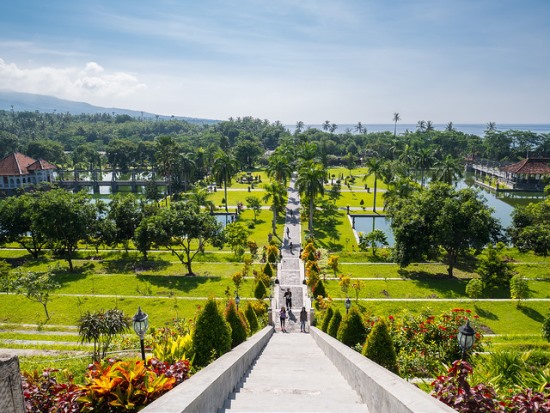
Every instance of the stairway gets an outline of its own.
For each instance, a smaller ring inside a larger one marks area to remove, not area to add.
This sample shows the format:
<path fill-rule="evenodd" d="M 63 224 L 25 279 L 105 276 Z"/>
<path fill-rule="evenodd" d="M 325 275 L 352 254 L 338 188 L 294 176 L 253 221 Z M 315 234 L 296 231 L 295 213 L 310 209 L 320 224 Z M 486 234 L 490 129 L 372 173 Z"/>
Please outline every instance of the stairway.
<path fill-rule="evenodd" d="M 368 413 L 367 406 L 362 403 L 358 395 L 348 384 L 337 369 L 316 344 L 310 335 L 301 333 L 286 334 L 277 332 L 272 337 L 260 356 L 242 380 L 240 385 L 227 399 L 223 408 L 217 413 L 238 412 L 327 412 Z"/>

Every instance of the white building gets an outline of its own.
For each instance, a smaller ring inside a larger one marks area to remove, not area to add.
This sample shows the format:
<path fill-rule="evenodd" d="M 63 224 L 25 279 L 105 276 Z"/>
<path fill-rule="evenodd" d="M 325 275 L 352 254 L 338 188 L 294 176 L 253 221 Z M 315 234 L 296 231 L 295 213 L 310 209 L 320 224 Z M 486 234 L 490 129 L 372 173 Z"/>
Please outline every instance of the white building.
<path fill-rule="evenodd" d="M 42 182 L 53 182 L 55 176 L 53 176 L 56 166 L 44 160 L 36 160 L 18 152 L 14 152 L 0 160 L 0 190 L 10 191 L 29 184 L 36 184 Z"/>

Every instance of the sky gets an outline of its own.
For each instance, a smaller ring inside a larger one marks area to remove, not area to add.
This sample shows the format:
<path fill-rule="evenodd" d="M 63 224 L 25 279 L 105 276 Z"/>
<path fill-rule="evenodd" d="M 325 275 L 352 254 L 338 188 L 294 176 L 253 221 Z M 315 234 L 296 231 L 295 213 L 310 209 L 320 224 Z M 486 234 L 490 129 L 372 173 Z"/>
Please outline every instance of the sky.
<path fill-rule="evenodd" d="M 413 124 L 422 119 L 436 123 L 550 123 L 550 2 L 546 0 L 310 0 L 238 0 L 228 1 L 154 0 L 18 0 L 0 2 L 0 89 L 41 94 L 103 106 L 137 110 L 158 114 L 223 120 L 232 117 L 251 116 L 292 125 L 299 121 L 309 124 L 320 124 L 327 120 L 337 124 L 369 124 L 392 123 L 394 113 L 399 113 L 402 124 Z"/>

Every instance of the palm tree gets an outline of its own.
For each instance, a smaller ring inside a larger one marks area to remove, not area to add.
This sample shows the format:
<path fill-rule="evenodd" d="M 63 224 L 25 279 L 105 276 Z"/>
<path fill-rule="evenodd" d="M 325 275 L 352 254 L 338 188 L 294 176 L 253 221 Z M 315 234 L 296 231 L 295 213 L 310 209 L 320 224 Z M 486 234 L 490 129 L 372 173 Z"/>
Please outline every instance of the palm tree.
<path fill-rule="evenodd" d="M 331 124 L 329 120 L 326 120 L 323 124 L 322 126 L 323 130 L 328 131 L 330 130 L 331 126 Z"/>
<path fill-rule="evenodd" d="M 326 172 L 322 165 L 311 162 L 306 162 L 299 171 L 296 181 L 296 186 L 300 194 L 304 196 L 309 202 L 309 224 L 308 228 L 310 236 L 313 236 L 313 217 L 315 205 L 315 198 L 319 195 L 324 195 L 324 181 L 326 174 Z"/>
<path fill-rule="evenodd" d="M 388 184 L 388 188 L 384 196 L 384 210 L 391 212 L 392 207 L 401 199 L 409 197 L 414 191 L 418 189 L 418 184 L 413 180 L 408 177 L 399 177 L 393 180 Z"/>
<path fill-rule="evenodd" d="M 297 121 L 296 126 L 295 133 L 301 133 L 304 127 L 304 122 L 302 121 Z"/>
<path fill-rule="evenodd" d="M 421 187 L 424 187 L 424 174 L 426 170 L 430 169 L 433 164 L 434 160 L 431 150 L 427 147 L 423 147 L 418 149 L 414 157 L 415 166 L 421 170 Z"/>
<path fill-rule="evenodd" d="M 292 174 L 292 167 L 288 159 L 284 156 L 280 154 L 273 154 L 268 161 L 268 165 L 266 169 L 269 177 L 286 186 L 287 182 L 290 178 Z"/>
<path fill-rule="evenodd" d="M 384 163 L 381 159 L 375 158 L 371 158 L 366 162 L 367 169 L 367 173 L 362 180 L 365 181 L 370 175 L 374 175 L 374 189 L 373 208 L 373 212 L 376 212 L 376 208 L 377 186 L 377 182 L 382 176 L 383 167 Z"/>
<path fill-rule="evenodd" d="M 227 183 L 231 184 L 231 180 L 232 176 L 236 173 L 238 169 L 236 160 L 232 155 L 222 151 L 219 151 L 215 157 L 212 169 L 212 172 L 216 181 L 218 184 L 223 182 L 224 187 L 225 205 L 226 213 L 228 210 Z"/>
<path fill-rule="evenodd" d="M 452 121 L 448 123 L 445 129 L 446 131 L 451 132 L 455 131 L 455 129 Z"/>
<path fill-rule="evenodd" d="M 264 186 L 266 193 L 263 198 L 263 201 L 267 203 L 271 201 L 271 207 L 273 214 L 272 227 L 272 231 L 276 236 L 276 226 L 278 213 L 283 209 L 286 203 L 286 190 L 283 185 L 278 182 L 273 182 Z"/>
<path fill-rule="evenodd" d="M 496 123 L 494 122 L 488 122 L 486 126 L 486 128 L 485 132 L 492 132 L 496 131 Z"/>
<path fill-rule="evenodd" d="M 363 126 L 361 122 L 359 121 L 355 127 L 356 132 L 358 132 L 360 134 L 364 133 L 366 130 Z"/>
<path fill-rule="evenodd" d="M 426 121 L 422 120 L 421 120 L 417 122 L 416 128 L 420 130 L 420 132 L 424 132 L 426 129 Z"/>
<path fill-rule="evenodd" d="M 191 176 L 194 174 L 196 165 L 193 159 L 193 154 L 189 153 L 184 153 L 179 156 L 177 167 L 181 171 L 181 175 L 183 179 L 184 191 L 187 192 L 189 183 L 190 179 L 191 181 Z"/>
<path fill-rule="evenodd" d="M 400 115 L 399 113 L 395 112 L 393 116 L 394 126 L 394 138 L 396 135 L 396 128 L 397 122 L 401 120 Z"/>
<path fill-rule="evenodd" d="M 434 180 L 440 181 L 452 185 L 454 181 L 462 176 L 462 167 L 457 160 L 450 155 L 447 155 L 444 159 L 437 161 L 434 165 L 435 169 L 434 174 Z"/>
<path fill-rule="evenodd" d="M 434 130 L 434 127 L 432 121 L 428 120 L 426 123 L 426 129 L 425 127 L 426 132 L 429 132 Z"/>

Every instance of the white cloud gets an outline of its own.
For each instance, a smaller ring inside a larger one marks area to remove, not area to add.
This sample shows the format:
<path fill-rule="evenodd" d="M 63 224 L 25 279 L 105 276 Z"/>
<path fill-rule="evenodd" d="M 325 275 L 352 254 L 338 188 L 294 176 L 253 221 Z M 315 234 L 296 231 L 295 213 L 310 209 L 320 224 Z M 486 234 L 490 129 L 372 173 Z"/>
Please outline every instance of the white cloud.
<path fill-rule="evenodd" d="M 45 66 L 26 68 L 20 67 L 14 63 L 8 63 L 0 58 L 0 89 L 8 89 L 21 92 L 49 95 L 72 100 L 82 100 L 97 104 L 114 104 L 119 99 L 133 95 L 146 88 L 145 84 L 139 81 L 137 77 L 129 73 L 123 72 L 109 72 L 96 62 L 88 62 L 81 68 L 71 66 L 62 68 Z"/>

